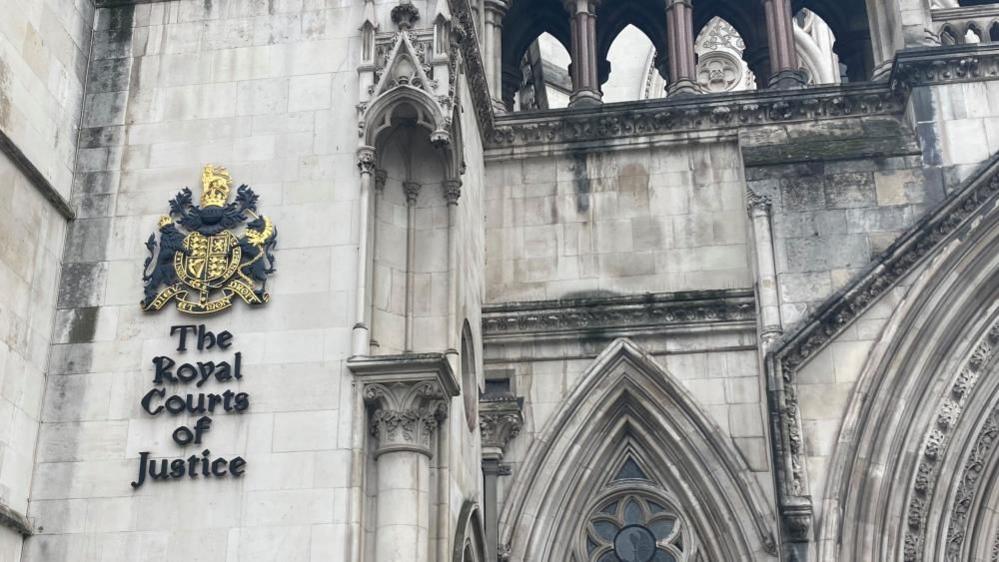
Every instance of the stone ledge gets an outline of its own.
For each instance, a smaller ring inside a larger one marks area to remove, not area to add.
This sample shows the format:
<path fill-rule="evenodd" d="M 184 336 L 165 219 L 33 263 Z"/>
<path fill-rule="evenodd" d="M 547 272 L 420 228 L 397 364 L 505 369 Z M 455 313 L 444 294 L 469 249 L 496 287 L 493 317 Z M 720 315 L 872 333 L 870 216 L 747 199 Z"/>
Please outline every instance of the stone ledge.
<path fill-rule="evenodd" d="M 554 149 L 574 147 L 587 142 L 623 139 L 643 139 L 647 141 L 689 141 L 691 135 L 712 133 L 730 136 L 734 141 L 740 129 L 770 125 L 876 115 L 900 117 L 904 113 L 905 97 L 882 83 L 810 87 L 798 90 L 764 90 L 733 93 L 706 94 L 678 99 L 648 100 L 610 104 L 588 109 L 565 109 L 529 112 L 499 116 L 487 142 L 489 156 L 496 158 L 537 147 L 549 153 Z"/>
<path fill-rule="evenodd" d="M 347 366 L 354 375 L 368 383 L 374 382 L 381 383 L 416 382 L 436 378 L 445 392 L 450 396 L 459 396 L 460 387 L 446 353 L 404 353 L 406 354 L 370 356 L 353 356 L 347 360 Z"/>
<path fill-rule="evenodd" d="M 657 328 L 709 324 L 752 323 L 756 320 L 755 297 L 751 289 L 670 293 L 653 293 L 629 296 L 603 296 L 496 304 L 483 306 L 483 336 L 487 343 L 503 339 L 522 339 L 545 340 L 592 335 L 593 330 Z"/>
<path fill-rule="evenodd" d="M 0 502 L 0 525 L 4 526 L 17 532 L 21 535 L 26 537 L 34 534 L 31 524 L 26 516 L 4 504 Z"/>
<path fill-rule="evenodd" d="M 897 52 L 889 81 L 894 90 L 908 90 L 914 87 L 950 83 L 969 82 L 999 79 L 999 44 L 964 44 L 945 47 L 923 47 L 907 49 Z"/>
<path fill-rule="evenodd" d="M 75 219 L 75 214 L 71 206 L 6 133 L 0 129 L 0 152 L 7 156 L 14 165 L 52 206 L 55 210 L 67 220 Z"/>

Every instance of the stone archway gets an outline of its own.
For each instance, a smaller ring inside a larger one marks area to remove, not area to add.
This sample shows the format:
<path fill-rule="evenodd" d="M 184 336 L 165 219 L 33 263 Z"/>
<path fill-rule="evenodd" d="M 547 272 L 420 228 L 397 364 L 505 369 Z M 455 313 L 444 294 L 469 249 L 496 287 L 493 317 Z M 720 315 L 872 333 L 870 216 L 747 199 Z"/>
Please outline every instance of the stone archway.
<path fill-rule="evenodd" d="M 607 493 L 641 492 L 643 497 L 674 507 L 670 516 L 690 529 L 684 560 L 769 560 L 777 558 L 772 530 L 777 524 L 753 475 L 720 429 L 699 409 L 682 385 L 630 340 L 618 339 L 602 352 L 532 444 L 500 517 L 501 543 L 510 547 L 510 562 L 584 562 L 594 552 L 587 547 L 583 517 L 599 508 Z M 622 488 L 615 477 L 631 462 L 643 476 Z M 666 551 L 670 538 L 665 535 L 655 539 Z"/>

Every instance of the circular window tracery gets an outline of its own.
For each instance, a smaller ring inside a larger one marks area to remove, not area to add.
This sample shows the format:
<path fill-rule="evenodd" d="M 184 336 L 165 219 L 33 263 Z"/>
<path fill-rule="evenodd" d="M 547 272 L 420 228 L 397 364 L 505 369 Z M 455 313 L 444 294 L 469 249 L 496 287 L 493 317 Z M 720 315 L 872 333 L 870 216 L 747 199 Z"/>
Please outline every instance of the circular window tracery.
<path fill-rule="evenodd" d="M 601 502 L 590 516 L 585 529 L 586 560 L 591 562 L 685 562 L 684 536 L 687 531 L 684 527 L 680 516 L 663 502 L 637 491 L 624 494 L 618 494 Z"/>

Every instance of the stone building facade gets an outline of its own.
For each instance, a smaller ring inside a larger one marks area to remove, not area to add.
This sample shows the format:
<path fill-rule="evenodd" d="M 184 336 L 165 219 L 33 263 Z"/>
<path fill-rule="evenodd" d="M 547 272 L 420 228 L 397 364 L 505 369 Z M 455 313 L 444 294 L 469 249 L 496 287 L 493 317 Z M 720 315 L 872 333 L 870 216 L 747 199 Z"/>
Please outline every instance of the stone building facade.
<path fill-rule="evenodd" d="M 999 13 L 996 2 L 928 0 L 0 0 L 0 280 L 0 561 L 444 562 L 999 561 Z"/>

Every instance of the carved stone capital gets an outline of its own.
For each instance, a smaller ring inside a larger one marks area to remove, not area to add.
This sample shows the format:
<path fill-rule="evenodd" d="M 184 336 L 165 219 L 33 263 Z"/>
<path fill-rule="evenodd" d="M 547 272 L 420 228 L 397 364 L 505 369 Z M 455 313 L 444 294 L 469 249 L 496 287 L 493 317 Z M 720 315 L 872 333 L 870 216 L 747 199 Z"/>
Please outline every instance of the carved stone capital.
<path fill-rule="evenodd" d="M 763 194 L 759 194 L 750 189 L 746 189 L 746 200 L 747 212 L 752 216 L 759 214 L 769 214 L 772 204 L 770 196 Z"/>
<path fill-rule="evenodd" d="M 375 186 L 376 190 L 380 192 L 384 191 L 384 189 L 387 179 L 387 172 L 382 169 L 376 169 L 375 174 Z"/>
<path fill-rule="evenodd" d="M 413 383 L 405 382 L 366 385 L 364 389 L 364 400 L 370 410 L 370 433 L 379 441 L 375 450 L 375 458 L 387 452 L 410 451 L 432 456 L 431 437 L 448 413 L 448 401 L 440 384 L 436 381 L 422 381 Z"/>
<path fill-rule="evenodd" d="M 506 448 L 510 441 L 518 435 L 523 425 L 522 404 L 522 399 L 510 396 L 486 397 L 479 401 L 479 423 L 481 438 L 483 458 L 487 458 L 499 460 L 504 456 Z"/>
<path fill-rule="evenodd" d="M 403 182 L 403 187 L 407 202 L 410 205 L 414 205 L 418 198 L 419 193 L 422 187 L 420 183 L 409 181 Z"/>
<path fill-rule="evenodd" d="M 410 451 L 431 456 L 432 436 L 448 413 L 450 398 L 458 395 L 459 385 L 444 353 L 410 354 L 371 356 L 356 356 L 348 359 L 347 366 L 362 385 L 362 396 L 368 408 L 371 434 L 377 439 L 374 451 L 376 457 L 387 452 Z"/>
<path fill-rule="evenodd" d="M 357 151 L 357 164 L 358 168 L 362 174 L 374 174 L 376 169 L 376 156 L 375 149 L 370 146 L 360 146 Z"/>
<path fill-rule="evenodd" d="M 812 523 L 812 509 L 810 503 L 802 502 L 798 503 L 790 503 L 782 506 L 782 516 L 787 534 L 788 540 L 795 543 L 808 542 L 810 539 Z"/>
<path fill-rule="evenodd" d="M 596 10 L 600 4 L 600 0 L 563 0 L 563 5 L 566 11 L 572 16 L 579 14 L 586 14 L 595 15 Z"/>
<path fill-rule="evenodd" d="M 461 180 L 454 179 L 450 180 L 446 180 L 443 182 L 444 194 L 448 205 L 456 205 L 461 195 L 461 187 L 462 185 Z"/>
<path fill-rule="evenodd" d="M 400 31 L 412 29 L 415 22 L 419 20 L 420 16 L 419 11 L 416 6 L 408 2 L 404 2 L 395 7 L 391 11 L 391 19 Z"/>
<path fill-rule="evenodd" d="M 509 2 L 506 0 L 485 0 L 484 7 L 487 13 L 491 12 L 499 17 L 495 21 L 496 25 L 502 26 L 502 17 L 507 13 L 509 6 Z"/>

